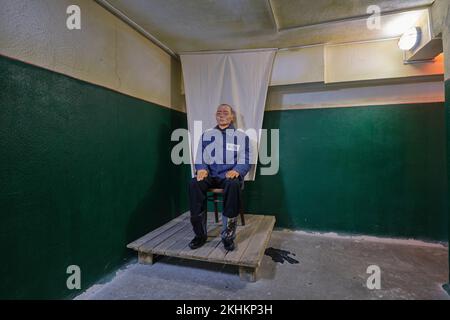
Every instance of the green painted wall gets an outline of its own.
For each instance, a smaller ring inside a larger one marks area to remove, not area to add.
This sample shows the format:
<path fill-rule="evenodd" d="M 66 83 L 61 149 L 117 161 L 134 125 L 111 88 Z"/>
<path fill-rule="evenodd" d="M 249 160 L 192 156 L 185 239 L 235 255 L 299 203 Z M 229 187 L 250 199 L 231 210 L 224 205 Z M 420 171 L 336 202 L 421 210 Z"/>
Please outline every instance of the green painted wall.
<path fill-rule="evenodd" d="M 0 248 L 7 263 L 0 264 L 0 298 L 58 298 L 71 297 L 78 293 L 66 289 L 66 266 L 77 263 L 82 269 L 82 290 L 120 265 L 134 253 L 124 248 L 127 243 L 187 210 L 186 188 L 190 173 L 188 166 L 172 166 L 170 159 L 170 135 L 173 129 L 186 126 L 185 114 L 168 109 L 36 67 L 1 57 L 0 62 L 0 235 Z M 442 103 L 266 112 L 263 128 L 280 130 L 280 172 L 274 176 L 257 176 L 256 182 L 247 182 L 245 192 L 247 212 L 276 214 L 278 227 L 437 240 L 448 240 L 448 218 L 447 203 L 445 109 Z M 449 93 L 447 81 L 447 102 Z"/>
<path fill-rule="evenodd" d="M 187 210 L 186 186 L 189 176 L 189 166 L 172 166 L 170 159 L 170 134 L 174 128 L 187 127 L 185 114 L 168 109 L 30 65 L 0 57 L 0 249 L 2 256 L 0 267 L 0 298 L 59 298 L 70 297 L 80 292 L 69 291 L 66 287 L 66 267 L 75 263 L 81 267 L 82 289 L 86 289 L 94 282 L 123 263 L 133 253 L 124 246 L 129 242 Z"/>
<path fill-rule="evenodd" d="M 247 211 L 276 215 L 278 227 L 348 233 L 447 241 L 448 227 L 448 215 L 446 209 L 446 183 L 445 112 L 443 103 L 420 104 L 265 112 L 263 127 L 267 129 L 280 129 L 280 172 L 274 176 L 257 176 L 256 181 L 247 183 L 245 193 Z"/>

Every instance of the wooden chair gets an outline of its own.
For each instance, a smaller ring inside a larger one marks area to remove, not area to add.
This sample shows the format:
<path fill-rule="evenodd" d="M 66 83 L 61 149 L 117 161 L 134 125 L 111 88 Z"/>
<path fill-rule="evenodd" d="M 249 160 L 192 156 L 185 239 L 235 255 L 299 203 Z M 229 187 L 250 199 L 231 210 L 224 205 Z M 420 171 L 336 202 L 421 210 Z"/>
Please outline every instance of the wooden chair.
<path fill-rule="evenodd" d="M 212 193 L 212 195 L 209 195 L 207 198 L 208 201 L 213 201 L 214 207 L 215 217 L 215 221 L 217 224 L 219 220 L 218 211 L 219 213 L 218 207 L 218 203 L 223 203 L 223 197 L 224 189 L 220 189 L 215 188 L 211 189 L 208 189 L 208 193 Z M 244 210 L 243 200 L 241 196 L 241 198 L 239 212 L 241 218 L 241 222 L 243 226 L 245 225 Z M 219 199 L 219 195 L 222 195 L 222 199 Z"/>

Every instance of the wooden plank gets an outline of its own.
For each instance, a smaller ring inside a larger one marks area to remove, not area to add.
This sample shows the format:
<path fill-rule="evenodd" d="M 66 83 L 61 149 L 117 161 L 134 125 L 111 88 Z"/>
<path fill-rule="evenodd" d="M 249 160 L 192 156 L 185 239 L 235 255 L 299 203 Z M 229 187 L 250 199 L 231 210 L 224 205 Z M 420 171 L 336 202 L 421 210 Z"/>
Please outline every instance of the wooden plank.
<path fill-rule="evenodd" d="M 156 237 L 167 230 L 175 226 L 181 221 L 186 221 L 189 217 L 189 212 L 187 212 L 172 220 L 160 227 L 150 232 L 138 239 L 134 241 L 127 245 L 127 248 L 138 250 L 141 245 L 150 240 Z"/>
<path fill-rule="evenodd" d="M 179 253 L 187 257 L 191 258 L 198 257 L 198 258 L 205 257 L 219 244 L 220 240 L 220 234 L 221 226 L 217 224 L 214 225 L 211 225 L 208 229 L 208 241 L 201 247 L 197 249 L 193 250 L 188 247 L 188 246 L 183 250 Z"/>
<path fill-rule="evenodd" d="M 255 282 L 257 281 L 257 277 L 258 267 L 252 268 L 242 266 L 239 267 L 239 271 L 240 279 L 243 281 L 251 282 Z"/>
<path fill-rule="evenodd" d="M 185 251 L 191 250 L 188 246 L 189 243 L 195 235 L 192 229 L 191 223 L 189 222 L 184 227 L 180 229 L 162 242 L 156 245 L 150 250 L 157 254 L 174 256 L 174 249 L 171 247 L 178 243 L 178 251 L 187 250 Z M 207 230 L 209 234 L 213 229 L 217 228 L 217 224 L 215 224 L 213 213 L 208 213 L 207 222 Z M 144 247 L 150 247 L 151 243 L 147 243 Z"/>
<path fill-rule="evenodd" d="M 159 254 L 164 255 L 165 250 L 170 247 L 180 239 L 184 233 L 191 231 L 192 227 L 193 226 L 189 223 L 185 223 L 183 228 L 178 231 L 168 238 L 154 247 L 152 251 Z"/>
<path fill-rule="evenodd" d="M 182 238 L 177 241 L 173 246 L 167 249 L 166 254 L 171 256 L 175 256 L 183 258 L 187 258 L 192 257 L 192 252 L 197 250 L 190 249 L 188 245 L 195 235 L 191 227 L 191 232 L 186 235 Z M 208 217 L 207 232 L 209 241 L 216 236 L 217 231 L 221 226 L 221 222 L 215 223 L 214 213 L 208 213 Z M 203 246 L 208 246 L 208 241 L 207 243 Z M 197 249 L 198 250 L 201 248 Z"/>
<path fill-rule="evenodd" d="M 229 252 L 225 255 L 224 260 L 228 262 L 238 264 L 250 243 L 251 243 L 253 236 L 257 231 L 259 226 L 263 221 L 263 216 L 255 216 L 254 220 L 248 222 L 251 224 L 251 228 L 244 228 L 241 232 L 237 234 L 236 241 L 235 241 L 237 246 L 236 250 Z"/>
<path fill-rule="evenodd" d="M 266 247 L 270 239 L 271 234 L 275 223 L 275 216 L 265 216 L 263 222 L 259 225 L 258 229 L 252 238 L 251 242 L 241 258 L 240 263 L 247 264 L 257 264 L 258 266 L 261 261 Z"/>
<path fill-rule="evenodd" d="M 138 250 L 141 251 L 149 253 L 154 253 L 153 249 L 158 245 L 174 235 L 181 230 L 186 227 L 186 225 L 191 223 L 185 221 L 181 221 L 176 224 L 176 225 L 161 233 L 157 236 L 146 242 L 140 246 Z"/>
<path fill-rule="evenodd" d="M 227 251 L 223 248 L 221 236 L 222 225 L 220 222 L 217 229 L 213 231 L 215 233 L 210 235 L 214 237 L 208 244 L 203 247 L 196 250 L 197 252 L 193 253 L 192 256 L 199 257 L 203 256 L 205 259 L 205 261 L 223 263 L 223 257 Z M 238 226 L 237 232 L 239 232 L 242 226 Z M 215 253 L 212 257 L 211 255 L 214 251 Z"/>
<path fill-rule="evenodd" d="M 248 281 L 256 281 L 256 275 L 257 269 L 260 263 L 271 234 L 275 221 L 274 217 L 255 215 L 246 215 L 248 222 L 245 226 L 237 225 L 236 250 L 229 252 L 225 251 L 221 242 L 220 232 L 222 227 L 222 222 L 215 223 L 214 218 L 214 213 L 208 213 L 208 242 L 200 248 L 192 251 L 188 246 L 194 235 L 189 219 L 189 213 L 187 213 L 159 228 L 157 236 L 155 231 L 151 231 L 152 236 L 151 239 L 140 246 L 139 255 L 139 259 L 141 263 L 154 263 L 153 259 L 155 255 L 164 255 L 174 257 L 210 262 L 228 264 L 239 266 L 241 278 Z"/>
<path fill-rule="evenodd" d="M 242 256 L 239 262 L 240 265 L 254 265 L 259 266 L 263 256 L 266 247 L 270 238 L 275 222 L 275 216 L 264 216 L 264 220 L 260 223 L 256 232 L 252 237 L 249 245 Z"/>
<path fill-rule="evenodd" d="M 189 243 L 194 237 L 195 235 L 193 231 L 192 226 L 189 226 L 191 227 L 187 229 L 182 233 L 178 236 L 176 242 L 171 246 L 165 249 L 163 253 L 161 253 L 161 254 L 169 256 L 179 256 L 181 251 L 187 248 Z"/>
<path fill-rule="evenodd" d="M 207 257 L 208 261 L 224 262 L 224 261 L 232 263 L 240 260 L 236 257 L 240 257 L 242 255 L 245 249 L 248 245 L 248 239 L 251 235 L 256 229 L 256 227 L 262 219 L 257 216 L 251 215 L 247 217 L 247 222 L 245 226 L 238 226 L 237 229 L 235 242 L 236 248 L 234 251 L 226 251 L 223 245 L 218 245 Z"/>
<path fill-rule="evenodd" d="M 185 257 L 179 252 L 186 250 L 191 250 L 188 245 L 195 235 L 192 229 L 192 225 L 188 222 L 184 228 L 162 243 L 153 248 L 152 251 L 157 254 L 170 256 Z M 208 213 L 208 220 L 207 229 L 211 230 L 216 227 L 214 220 L 213 213 Z"/>
<path fill-rule="evenodd" d="M 138 262 L 141 264 L 147 264 L 152 265 L 154 262 L 154 256 L 155 255 L 142 252 L 138 252 Z"/>
<path fill-rule="evenodd" d="M 236 261 L 231 262 L 221 258 L 210 257 L 210 253 L 216 250 L 222 250 L 222 246 L 221 236 L 220 238 L 221 224 L 209 233 L 213 240 L 208 241 L 205 245 L 198 249 L 192 251 L 188 246 L 177 255 L 179 257 L 204 261 L 217 263 L 232 264 L 237 265 Z M 251 222 L 258 219 L 256 215 L 248 215 L 249 224 L 246 224 L 246 226 L 238 226 L 239 229 L 249 226 Z M 254 267 L 254 264 L 249 264 L 248 267 Z M 221 248 L 217 248 L 221 246 Z"/>
<path fill-rule="evenodd" d="M 203 258 L 206 256 L 213 250 L 217 247 L 220 242 L 220 233 L 222 226 L 222 216 L 220 215 L 218 223 L 215 223 L 214 217 L 214 213 L 212 211 L 208 217 L 208 228 L 207 226 L 208 239 L 207 243 L 201 247 L 195 250 L 191 249 L 187 246 L 179 252 L 180 256 L 193 259 L 207 261 Z"/>

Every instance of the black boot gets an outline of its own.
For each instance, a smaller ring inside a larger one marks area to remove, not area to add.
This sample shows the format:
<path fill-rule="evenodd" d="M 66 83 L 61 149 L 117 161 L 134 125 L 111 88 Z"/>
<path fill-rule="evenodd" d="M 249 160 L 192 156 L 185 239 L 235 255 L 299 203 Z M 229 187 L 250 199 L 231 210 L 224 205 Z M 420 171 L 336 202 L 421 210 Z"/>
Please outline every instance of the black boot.
<path fill-rule="evenodd" d="M 193 229 L 196 238 L 205 238 L 207 235 L 207 215 L 206 211 L 196 215 L 192 215 L 190 219 Z"/>
<path fill-rule="evenodd" d="M 207 239 L 207 237 L 205 236 L 195 236 L 193 240 L 189 243 L 189 247 L 193 250 L 199 248 L 205 244 Z"/>
<path fill-rule="evenodd" d="M 207 218 L 207 214 L 208 213 L 204 212 L 198 215 L 194 216 L 191 216 L 191 221 L 195 235 L 195 238 L 191 240 L 190 244 L 189 242 L 189 247 L 193 250 L 198 248 L 204 245 L 207 239 L 206 226 Z"/>
<path fill-rule="evenodd" d="M 234 240 L 236 236 L 237 220 L 237 218 L 228 218 L 227 221 L 227 225 L 225 229 L 222 233 L 222 241 L 224 245 L 225 250 L 229 251 L 233 251 L 235 248 Z"/>
<path fill-rule="evenodd" d="M 233 251 L 235 248 L 234 240 L 229 240 L 223 239 L 222 241 L 224 245 L 225 250 L 229 251 Z"/>

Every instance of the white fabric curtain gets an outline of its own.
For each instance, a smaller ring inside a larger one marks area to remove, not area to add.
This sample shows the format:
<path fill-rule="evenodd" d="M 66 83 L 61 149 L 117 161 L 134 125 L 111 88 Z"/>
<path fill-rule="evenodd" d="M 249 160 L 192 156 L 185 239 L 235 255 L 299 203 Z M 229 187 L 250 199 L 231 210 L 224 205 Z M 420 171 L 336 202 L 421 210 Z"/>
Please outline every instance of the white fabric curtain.
<path fill-rule="evenodd" d="M 218 106 L 223 103 L 231 105 L 236 113 L 236 128 L 244 130 L 253 129 L 259 134 L 253 139 L 250 135 L 252 162 L 252 168 L 245 178 L 249 180 L 255 180 L 256 166 L 259 142 L 262 125 L 268 87 L 270 79 L 276 49 L 263 50 L 209 53 L 193 53 L 181 54 L 188 123 L 188 127 L 191 134 L 191 154 L 192 172 L 194 172 L 194 153 L 199 143 L 200 135 L 193 136 L 194 121 L 202 121 L 202 132 L 216 126 L 215 113 Z"/>

